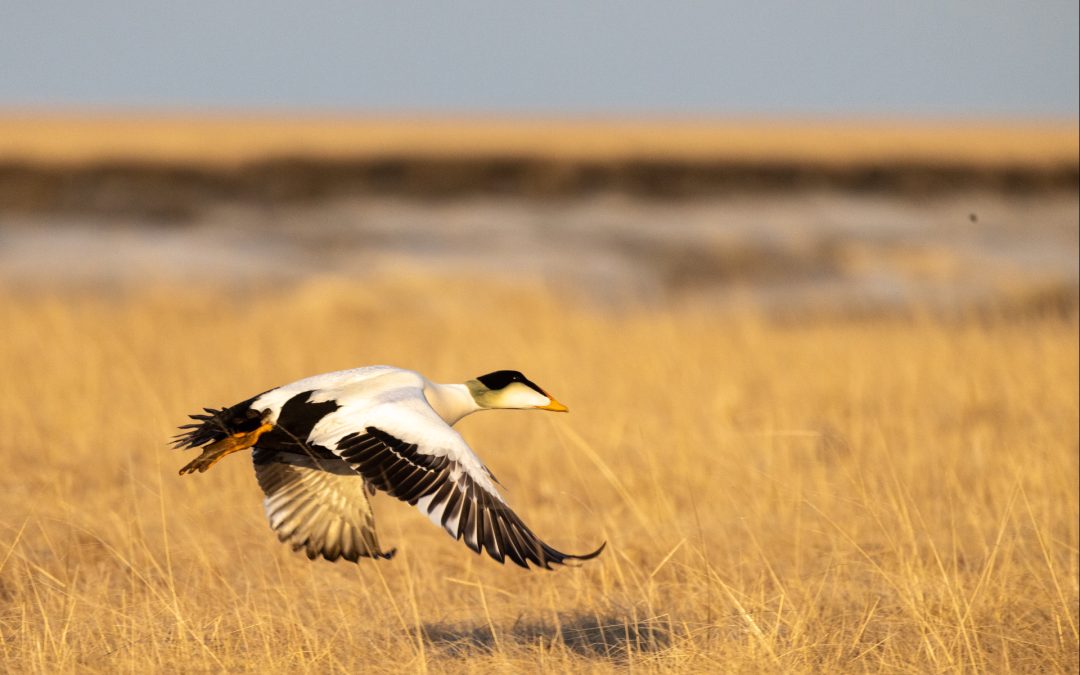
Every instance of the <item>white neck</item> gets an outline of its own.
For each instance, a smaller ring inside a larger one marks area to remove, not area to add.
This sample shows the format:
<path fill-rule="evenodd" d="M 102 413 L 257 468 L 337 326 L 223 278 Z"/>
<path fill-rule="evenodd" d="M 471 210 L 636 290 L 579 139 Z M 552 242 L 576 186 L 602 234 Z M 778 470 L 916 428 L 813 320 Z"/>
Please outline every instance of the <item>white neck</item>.
<path fill-rule="evenodd" d="M 428 402 L 444 421 L 451 426 L 467 415 L 482 409 L 476 402 L 466 385 L 462 384 L 441 384 L 426 382 L 423 392 Z"/>

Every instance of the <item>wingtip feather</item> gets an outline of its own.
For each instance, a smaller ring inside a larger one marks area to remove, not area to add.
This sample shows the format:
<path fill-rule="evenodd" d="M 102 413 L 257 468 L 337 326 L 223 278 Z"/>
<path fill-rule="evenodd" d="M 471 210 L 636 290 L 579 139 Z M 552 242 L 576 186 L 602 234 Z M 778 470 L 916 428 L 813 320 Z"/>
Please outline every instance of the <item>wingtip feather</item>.
<path fill-rule="evenodd" d="M 593 559 L 597 557 L 605 550 L 607 543 L 605 540 L 599 547 L 590 553 L 577 555 L 573 554 L 567 555 L 566 557 L 577 560 L 584 561 Z"/>

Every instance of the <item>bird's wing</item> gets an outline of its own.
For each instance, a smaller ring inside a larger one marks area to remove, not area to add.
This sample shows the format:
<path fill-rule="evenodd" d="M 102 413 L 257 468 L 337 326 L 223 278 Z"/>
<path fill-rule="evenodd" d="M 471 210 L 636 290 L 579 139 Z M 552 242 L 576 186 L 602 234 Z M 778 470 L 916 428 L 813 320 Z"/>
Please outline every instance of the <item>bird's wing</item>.
<path fill-rule="evenodd" d="M 253 459 L 257 480 L 265 495 L 264 506 L 269 521 L 281 541 L 290 544 L 295 552 L 303 548 L 310 560 L 320 555 L 333 562 L 340 557 L 355 562 L 361 557 L 391 558 L 395 550 L 385 552 L 380 549 L 375 529 L 374 515 L 365 489 L 364 480 L 343 461 L 335 457 L 326 457 L 255 447 Z"/>
<path fill-rule="evenodd" d="M 562 553 L 540 540 L 508 506 L 498 492 L 491 474 L 459 434 L 439 418 L 418 389 L 414 395 L 398 397 L 373 406 L 344 406 L 330 415 L 313 430 L 308 441 L 330 449 L 377 488 L 416 507 L 456 539 L 462 539 L 475 553 L 485 549 L 489 556 L 502 563 L 506 558 L 527 569 L 530 563 L 549 570 L 569 559 L 586 560 L 600 554 L 604 546 L 589 554 L 577 555 Z"/>

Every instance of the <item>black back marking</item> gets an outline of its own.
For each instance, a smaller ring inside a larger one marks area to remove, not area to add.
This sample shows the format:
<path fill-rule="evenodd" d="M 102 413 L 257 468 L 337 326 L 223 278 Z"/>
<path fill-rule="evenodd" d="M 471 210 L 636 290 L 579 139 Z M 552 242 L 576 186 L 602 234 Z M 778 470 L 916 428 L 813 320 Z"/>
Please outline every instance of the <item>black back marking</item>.
<path fill-rule="evenodd" d="M 288 445 L 269 435 L 273 432 L 269 432 L 260 437 L 254 448 L 253 460 L 255 464 L 266 464 L 278 462 L 281 452 L 306 455 L 321 460 L 332 462 L 339 459 L 335 453 L 323 446 L 308 442 L 301 445 L 294 443 Z M 271 444 L 267 445 L 264 439 L 268 439 Z"/>
<path fill-rule="evenodd" d="M 314 391 L 305 391 L 293 396 L 283 405 L 273 429 L 261 435 L 256 443 L 256 447 L 268 450 L 286 450 L 294 452 L 309 452 L 329 459 L 335 456 L 332 452 L 325 448 L 308 443 L 308 437 L 316 424 L 326 416 L 339 409 L 339 405 L 335 401 L 313 402 L 309 400 Z"/>
<path fill-rule="evenodd" d="M 537 385 L 524 376 L 521 372 L 510 370 L 500 370 L 480 376 L 476 379 L 481 382 L 484 386 L 491 390 L 499 390 L 504 388 L 515 382 L 518 382 L 527 386 L 542 395 L 547 396 L 547 394 Z"/>

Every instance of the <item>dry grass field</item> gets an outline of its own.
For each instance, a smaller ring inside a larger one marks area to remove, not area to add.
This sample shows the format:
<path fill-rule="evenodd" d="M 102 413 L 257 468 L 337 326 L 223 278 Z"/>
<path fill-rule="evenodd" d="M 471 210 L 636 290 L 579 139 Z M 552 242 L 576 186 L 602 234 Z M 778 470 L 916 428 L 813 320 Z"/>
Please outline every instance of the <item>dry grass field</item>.
<path fill-rule="evenodd" d="M 438 279 L 307 285 L 290 291 L 145 289 L 112 295 L 41 292 L 0 296 L 0 594 L 0 669 L 10 672 L 400 672 L 603 672 L 619 670 L 718 672 L 1076 672 L 1078 667 L 1078 328 L 1076 315 L 918 316 L 776 322 L 747 311 L 724 315 L 672 309 L 602 311 L 545 289 Z M 603 556 L 578 568 L 532 573 L 475 556 L 406 506 L 377 497 L 382 543 L 400 549 L 393 562 L 315 563 L 279 544 L 264 519 L 250 463 L 237 455 L 202 476 L 176 476 L 190 456 L 169 450 L 166 440 L 188 412 L 237 400 L 306 374 L 370 363 L 410 366 L 440 381 L 459 381 L 497 368 L 518 367 L 569 405 L 572 413 L 501 412 L 472 416 L 459 428 L 506 486 L 508 500 L 556 548 L 580 552 L 608 540 Z"/>

